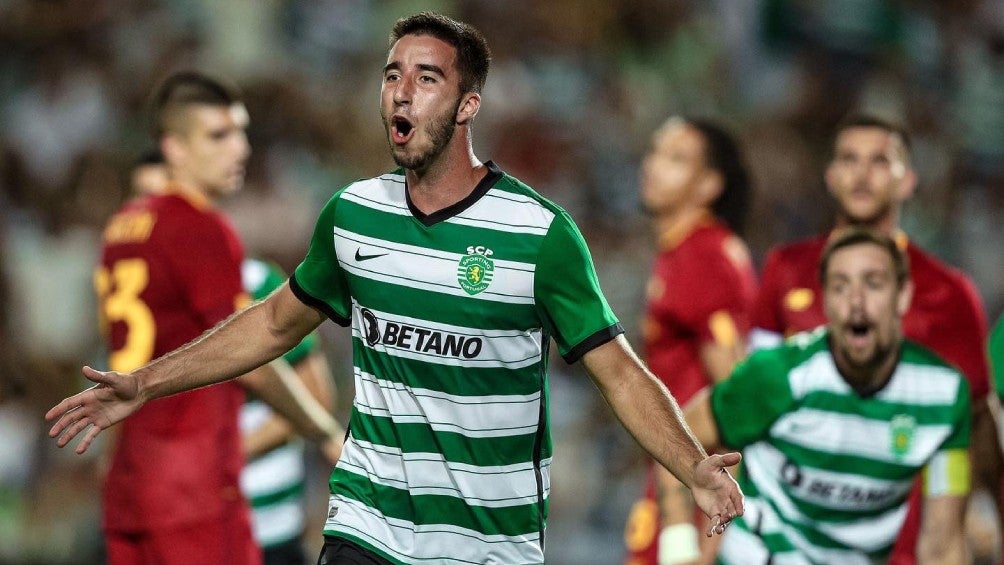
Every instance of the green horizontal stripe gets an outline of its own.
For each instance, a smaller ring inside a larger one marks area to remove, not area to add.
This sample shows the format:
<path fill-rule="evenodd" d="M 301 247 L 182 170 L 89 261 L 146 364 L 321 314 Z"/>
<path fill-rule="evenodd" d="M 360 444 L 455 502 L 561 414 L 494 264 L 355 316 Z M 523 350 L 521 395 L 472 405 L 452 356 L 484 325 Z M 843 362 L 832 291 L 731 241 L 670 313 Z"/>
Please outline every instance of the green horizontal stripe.
<path fill-rule="evenodd" d="M 331 476 L 331 492 L 351 498 L 378 510 L 388 517 L 408 521 L 420 526 L 430 526 L 439 524 L 452 525 L 473 530 L 488 535 L 519 536 L 537 532 L 539 527 L 537 503 L 497 508 L 469 505 L 461 498 L 439 495 L 412 495 L 408 491 L 371 482 L 368 478 L 336 467 Z"/>
<path fill-rule="evenodd" d="M 268 494 L 259 495 L 250 498 L 251 505 L 255 508 L 259 508 L 274 505 L 283 502 L 299 500 L 303 498 L 304 494 L 304 486 L 302 481 L 294 485 Z"/>
<path fill-rule="evenodd" d="M 802 537 L 812 545 L 820 548 L 838 550 L 855 550 L 830 538 L 819 531 L 812 525 L 804 526 L 800 524 L 786 521 L 786 525 L 799 532 Z M 768 534 L 759 534 L 771 553 L 778 553 L 788 551 L 792 551 L 795 547 L 782 532 L 772 532 Z M 896 535 L 894 532 L 890 537 L 890 542 L 885 549 L 872 553 L 862 552 L 872 557 L 881 557 L 886 555 L 891 547 Z M 778 516 L 783 516 L 769 499 L 757 499 L 761 502 L 765 502 L 770 505 Z M 747 521 L 746 529 L 753 532 Z"/>
<path fill-rule="evenodd" d="M 440 453 L 447 461 L 480 466 L 496 466 L 532 462 L 535 433 L 489 438 L 471 438 L 455 432 L 433 430 L 430 425 L 423 423 L 396 423 L 387 417 L 374 416 L 360 412 L 354 406 L 350 423 L 352 435 L 358 439 L 376 444 L 400 449 L 406 453 Z M 542 459 L 550 457 L 551 446 L 549 440 L 542 445 Z"/>
<path fill-rule="evenodd" d="M 414 288 L 412 281 L 401 280 L 394 284 L 363 277 L 346 272 L 346 277 L 357 301 L 369 308 L 423 320 L 435 320 L 439 323 L 479 329 L 501 329 L 526 331 L 542 327 L 542 323 L 535 307 L 531 304 L 516 304 L 484 300 Z M 456 288 L 460 290 L 459 281 Z"/>
<path fill-rule="evenodd" d="M 376 351 L 365 344 L 364 340 L 353 337 L 353 356 L 355 364 L 363 371 L 389 382 L 461 396 L 514 395 L 526 396 L 540 392 L 544 385 L 540 375 L 541 369 L 539 362 L 519 369 L 510 369 L 494 367 L 472 367 L 444 365 L 395 356 Z"/>
<path fill-rule="evenodd" d="M 821 451 L 808 448 L 777 438 L 772 438 L 772 442 L 775 447 L 787 456 L 790 461 L 794 461 L 802 466 L 857 474 L 884 480 L 897 481 L 912 480 L 918 469 L 911 465 L 887 462 L 854 455 Z"/>
<path fill-rule="evenodd" d="M 943 405 L 925 405 L 885 402 L 874 397 L 863 400 L 858 396 L 850 394 L 846 395 L 825 391 L 818 391 L 808 394 L 801 403 L 802 408 L 813 409 L 888 422 L 898 415 L 907 414 L 916 419 L 917 426 L 930 425 L 943 425 L 952 426 L 956 420 L 957 406 L 953 404 Z M 954 403 L 955 398 L 947 400 Z"/>
<path fill-rule="evenodd" d="M 543 235 L 511 232 L 511 228 L 501 225 L 496 229 L 488 229 L 445 222 L 440 222 L 432 226 L 426 226 L 416 220 L 401 223 L 399 215 L 370 208 L 343 198 L 339 201 L 336 216 L 336 225 L 352 232 L 392 242 L 418 246 L 426 245 L 442 251 L 464 255 L 468 246 L 479 245 L 492 249 L 494 253 L 491 258 L 533 264 L 536 260 Z M 432 245 L 433 239 L 452 242 L 450 247 Z"/>

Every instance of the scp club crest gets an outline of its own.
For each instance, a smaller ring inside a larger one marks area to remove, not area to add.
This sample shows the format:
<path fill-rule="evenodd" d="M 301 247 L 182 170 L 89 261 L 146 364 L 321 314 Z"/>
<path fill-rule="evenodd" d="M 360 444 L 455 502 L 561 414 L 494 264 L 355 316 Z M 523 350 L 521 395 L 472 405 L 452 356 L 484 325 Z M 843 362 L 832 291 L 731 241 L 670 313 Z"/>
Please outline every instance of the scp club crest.
<path fill-rule="evenodd" d="M 457 267 L 458 282 L 463 290 L 473 296 L 488 288 L 494 275 L 494 262 L 489 258 L 493 251 L 482 246 L 469 246 L 466 254 L 460 260 Z"/>

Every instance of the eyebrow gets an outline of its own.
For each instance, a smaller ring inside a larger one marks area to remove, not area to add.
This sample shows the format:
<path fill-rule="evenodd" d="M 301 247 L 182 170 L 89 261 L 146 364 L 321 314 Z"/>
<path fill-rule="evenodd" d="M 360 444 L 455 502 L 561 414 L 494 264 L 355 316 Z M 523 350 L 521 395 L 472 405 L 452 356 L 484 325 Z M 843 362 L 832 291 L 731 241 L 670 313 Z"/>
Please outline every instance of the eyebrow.
<path fill-rule="evenodd" d="M 446 76 L 444 71 L 440 66 L 431 64 L 418 64 L 417 66 L 419 70 L 432 72 L 444 77 Z M 383 69 L 384 73 L 391 70 L 401 70 L 401 64 L 395 61 L 387 64 Z"/>

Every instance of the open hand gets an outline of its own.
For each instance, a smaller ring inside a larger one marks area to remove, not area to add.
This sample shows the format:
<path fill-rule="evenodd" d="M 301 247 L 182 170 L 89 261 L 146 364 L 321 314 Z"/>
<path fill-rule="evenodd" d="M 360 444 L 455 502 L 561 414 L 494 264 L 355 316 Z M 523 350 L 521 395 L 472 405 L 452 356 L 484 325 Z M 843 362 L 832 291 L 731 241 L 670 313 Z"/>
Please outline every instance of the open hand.
<path fill-rule="evenodd" d="M 111 371 L 102 373 L 85 365 L 82 369 L 82 374 L 96 385 L 65 399 L 47 412 L 45 416 L 46 421 L 56 421 L 49 432 L 49 436 L 57 439 L 57 447 L 64 447 L 76 436 L 82 432 L 84 434 L 75 451 L 78 455 L 84 453 L 101 431 L 120 421 L 138 409 L 144 403 L 139 397 L 139 385 L 132 375 Z"/>
<path fill-rule="evenodd" d="M 712 455 L 703 460 L 697 465 L 692 491 L 696 503 L 711 520 L 711 525 L 706 534 L 709 538 L 715 534 L 722 535 L 733 519 L 743 514 L 743 495 L 738 485 L 726 468 L 740 463 L 741 453 L 729 453 L 721 455 Z"/>

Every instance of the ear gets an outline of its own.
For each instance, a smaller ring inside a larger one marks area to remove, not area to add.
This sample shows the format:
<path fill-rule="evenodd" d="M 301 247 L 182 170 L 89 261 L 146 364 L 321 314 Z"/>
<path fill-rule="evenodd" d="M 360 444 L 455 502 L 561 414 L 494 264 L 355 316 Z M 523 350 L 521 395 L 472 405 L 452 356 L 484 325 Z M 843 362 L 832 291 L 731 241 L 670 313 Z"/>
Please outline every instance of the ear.
<path fill-rule="evenodd" d="M 479 93 L 474 92 L 469 92 L 462 95 L 456 114 L 456 123 L 459 125 L 467 125 L 476 115 L 480 107 L 481 98 Z"/>
<path fill-rule="evenodd" d="M 905 170 L 903 178 L 898 189 L 898 195 L 900 202 L 905 201 L 912 197 L 916 188 L 917 180 L 917 176 L 915 171 L 911 167 L 907 166 Z"/>
<path fill-rule="evenodd" d="M 698 185 L 697 192 L 697 196 L 701 205 L 710 207 L 720 196 L 724 189 L 724 178 L 720 172 L 713 170 L 708 170 L 703 175 Z"/>
<path fill-rule="evenodd" d="M 832 161 L 827 165 L 827 166 L 824 172 L 824 179 L 827 191 L 830 195 L 835 196 L 833 188 L 832 188 L 835 184 L 835 177 L 836 173 Z"/>
<path fill-rule="evenodd" d="M 159 146 L 164 159 L 165 163 L 169 165 L 176 162 L 183 157 L 184 151 L 183 143 L 174 135 L 167 134 L 160 138 Z"/>
<path fill-rule="evenodd" d="M 901 317 L 905 315 L 912 301 L 914 286 L 911 280 L 907 279 L 902 287 L 897 298 L 897 312 Z"/>

